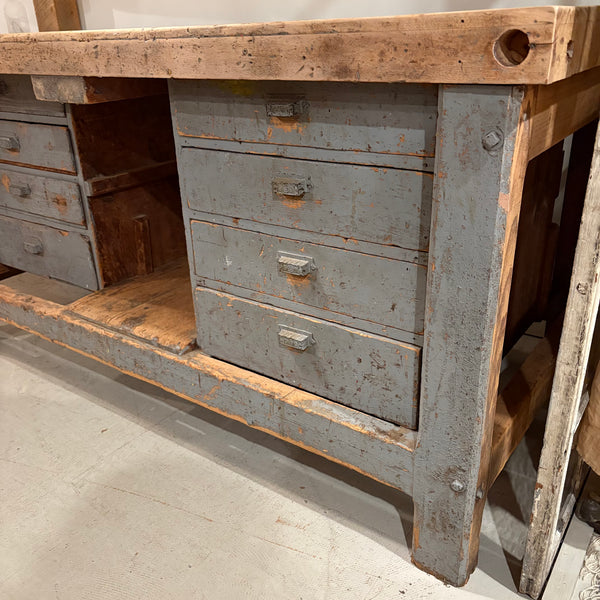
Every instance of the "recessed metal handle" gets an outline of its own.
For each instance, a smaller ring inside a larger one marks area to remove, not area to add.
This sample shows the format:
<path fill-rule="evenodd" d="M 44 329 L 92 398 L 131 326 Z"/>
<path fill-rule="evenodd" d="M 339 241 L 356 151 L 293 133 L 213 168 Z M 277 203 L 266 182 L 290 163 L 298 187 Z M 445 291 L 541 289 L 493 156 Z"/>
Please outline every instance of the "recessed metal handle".
<path fill-rule="evenodd" d="M 33 239 L 24 242 L 23 246 L 25 251 L 31 254 L 36 255 L 41 255 L 43 252 L 43 246 L 42 242 L 38 239 Z"/>
<path fill-rule="evenodd" d="M 289 327 L 283 325 L 279 325 L 279 329 L 278 336 L 280 345 L 286 347 L 291 348 L 295 350 L 302 351 L 306 350 L 315 343 L 312 333 Z"/>
<path fill-rule="evenodd" d="M 29 185 L 25 184 L 25 185 L 9 185 L 9 191 L 13 196 L 22 197 L 26 197 L 31 195 L 31 189 Z"/>
<path fill-rule="evenodd" d="M 268 117 L 289 118 L 297 117 L 306 112 L 309 104 L 304 100 L 300 99 L 301 100 L 269 100 L 266 104 L 266 112 Z"/>
<path fill-rule="evenodd" d="M 0 136 L 0 147 L 7 150 L 16 151 L 20 150 L 20 143 L 18 138 L 13 136 Z"/>
<path fill-rule="evenodd" d="M 284 177 L 280 177 L 272 179 L 272 189 L 274 194 L 283 196 L 302 197 L 309 191 L 311 186 L 310 181 L 304 178 Z"/>
<path fill-rule="evenodd" d="M 278 268 L 280 272 L 287 274 L 301 277 L 305 277 L 317 269 L 313 258 L 309 256 L 298 255 L 280 251 L 278 253 Z"/>

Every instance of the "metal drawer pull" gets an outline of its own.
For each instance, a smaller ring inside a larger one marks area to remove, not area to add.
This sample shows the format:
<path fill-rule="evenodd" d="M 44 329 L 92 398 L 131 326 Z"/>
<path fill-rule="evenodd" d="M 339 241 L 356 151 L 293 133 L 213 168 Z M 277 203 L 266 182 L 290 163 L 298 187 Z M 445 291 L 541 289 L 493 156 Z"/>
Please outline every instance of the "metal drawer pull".
<path fill-rule="evenodd" d="M 311 186 L 309 180 L 302 178 L 279 177 L 272 180 L 272 189 L 274 194 L 285 196 L 302 197 L 309 191 Z"/>
<path fill-rule="evenodd" d="M 308 332 L 281 325 L 279 325 L 280 329 L 278 335 L 280 345 L 300 351 L 304 351 L 315 343 L 313 336 L 310 332 Z"/>
<path fill-rule="evenodd" d="M 266 112 L 268 117 L 288 118 L 293 117 L 297 117 L 306 112 L 308 105 L 305 100 L 288 101 L 284 100 L 274 100 L 272 101 L 268 101 L 266 105 Z"/>
<path fill-rule="evenodd" d="M 41 255 L 43 252 L 43 246 L 41 241 L 37 239 L 32 239 L 32 240 L 24 242 L 23 246 L 25 251 L 31 254 L 36 255 Z"/>
<path fill-rule="evenodd" d="M 20 151 L 20 143 L 18 138 L 9 136 L 0 136 L 0 148 L 12 151 Z"/>
<path fill-rule="evenodd" d="M 286 274 L 302 277 L 307 276 L 317 268 L 312 257 L 301 255 L 297 255 L 279 251 L 277 260 L 279 271 Z"/>
<path fill-rule="evenodd" d="M 26 197 L 31 195 L 31 189 L 29 185 L 26 184 L 21 186 L 19 185 L 9 185 L 9 191 L 13 196 L 22 197 Z"/>

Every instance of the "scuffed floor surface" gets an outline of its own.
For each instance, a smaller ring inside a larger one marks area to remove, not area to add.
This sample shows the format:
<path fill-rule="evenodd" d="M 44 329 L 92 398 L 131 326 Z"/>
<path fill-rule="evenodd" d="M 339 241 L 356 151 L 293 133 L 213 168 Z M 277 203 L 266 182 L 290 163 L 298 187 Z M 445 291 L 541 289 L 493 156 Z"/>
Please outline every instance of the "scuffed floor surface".
<path fill-rule="evenodd" d="M 412 566 L 408 550 L 412 528 L 411 499 L 336 465 L 210 412 L 88 359 L 8 326 L 0 327 L 0 599 L 5 600 L 159 599 L 163 600 L 312 599 L 341 600 L 519 598 L 516 589 L 534 471 L 531 445 L 523 444 L 493 489 L 484 519 L 479 568 L 462 591 L 446 586 Z"/>

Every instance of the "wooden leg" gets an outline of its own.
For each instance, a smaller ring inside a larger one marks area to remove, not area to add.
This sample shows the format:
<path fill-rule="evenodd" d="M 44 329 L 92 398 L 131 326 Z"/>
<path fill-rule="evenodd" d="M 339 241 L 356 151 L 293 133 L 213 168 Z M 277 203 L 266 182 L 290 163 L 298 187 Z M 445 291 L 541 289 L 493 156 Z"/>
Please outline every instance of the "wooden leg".
<path fill-rule="evenodd" d="M 495 86 L 440 86 L 436 158 L 436 172 L 427 293 L 419 430 L 415 452 L 413 561 L 423 569 L 454 585 L 464 585 L 476 564 L 482 514 L 487 492 L 488 470 L 493 424 L 522 189 L 528 151 L 528 121 L 522 117 L 528 105 L 520 88 Z"/>

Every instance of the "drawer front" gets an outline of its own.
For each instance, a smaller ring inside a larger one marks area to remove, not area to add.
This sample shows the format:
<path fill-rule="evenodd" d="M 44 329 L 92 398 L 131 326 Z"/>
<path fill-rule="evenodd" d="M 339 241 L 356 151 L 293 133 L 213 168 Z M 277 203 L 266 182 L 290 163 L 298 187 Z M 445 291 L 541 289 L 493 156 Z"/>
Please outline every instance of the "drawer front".
<path fill-rule="evenodd" d="M 330 323 L 203 288 L 197 288 L 195 294 L 199 347 L 206 353 L 389 421 L 415 429 L 417 422 L 420 352 L 419 348 Z"/>
<path fill-rule="evenodd" d="M 359 240 L 417 250 L 428 250 L 433 179 L 432 175 L 420 172 L 300 160 L 190 148 L 183 148 L 180 157 L 180 168 L 183 196 L 191 209 L 297 229 L 352 238 Z"/>
<path fill-rule="evenodd" d="M 183 81 L 170 81 L 174 124 L 180 136 L 287 145 L 295 145 L 337 150 L 423 156 L 433 156 L 435 147 L 435 131 L 437 115 L 437 87 L 412 84 L 379 84 L 272 82 Z"/>
<path fill-rule="evenodd" d="M 85 220 L 80 193 L 79 185 L 73 182 L 57 180 L 52 178 L 14 171 L 7 169 L 0 169 L 0 206 L 11 208 L 83 226 Z"/>
<path fill-rule="evenodd" d="M 215 282 L 206 286 L 224 289 L 218 282 L 248 289 L 247 295 L 264 295 L 263 301 L 277 303 L 266 298 L 280 298 L 331 311 L 333 321 L 336 312 L 415 333 L 421 333 L 423 329 L 426 268 L 412 263 L 297 241 L 199 221 L 192 221 L 192 241 L 196 276 Z"/>
<path fill-rule="evenodd" d="M 0 78 L 0 111 L 5 112 L 61 117 L 65 117 L 65 109 L 63 104 L 55 102 L 49 102 L 37 100 L 34 93 L 30 76 L 24 75 L 2 75 Z"/>
<path fill-rule="evenodd" d="M 51 227 L 30 223 L 7 217 L 0 217 L 0 263 L 36 274 L 51 277 L 89 289 L 99 289 L 89 240 L 78 232 L 60 230 Z"/>
<path fill-rule="evenodd" d="M 12 163 L 73 174 L 77 173 L 69 135 L 68 128 L 60 126 L 37 124 L 0 120 L 0 162 Z"/>

